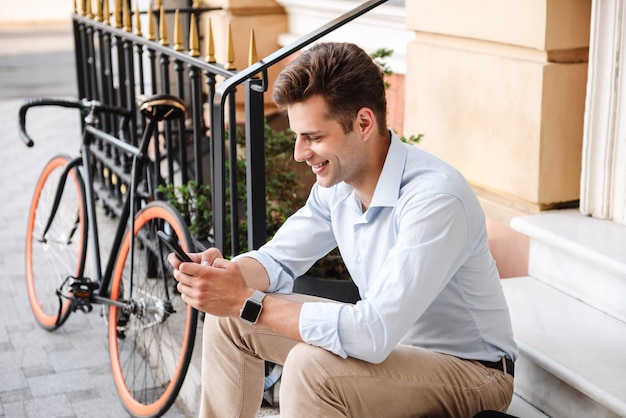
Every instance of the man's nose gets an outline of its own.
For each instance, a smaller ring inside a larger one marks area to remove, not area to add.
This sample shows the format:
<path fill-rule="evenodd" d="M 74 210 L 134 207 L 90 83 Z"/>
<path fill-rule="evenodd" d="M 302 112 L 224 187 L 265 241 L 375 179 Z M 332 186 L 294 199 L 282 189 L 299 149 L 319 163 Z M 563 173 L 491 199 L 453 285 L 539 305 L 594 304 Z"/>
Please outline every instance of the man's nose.
<path fill-rule="evenodd" d="M 297 162 L 303 162 L 310 158 L 312 154 L 309 146 L 307 141 L 302 138 L 298 136 L 295 141 L 294 148 L 294 160 Z"/>

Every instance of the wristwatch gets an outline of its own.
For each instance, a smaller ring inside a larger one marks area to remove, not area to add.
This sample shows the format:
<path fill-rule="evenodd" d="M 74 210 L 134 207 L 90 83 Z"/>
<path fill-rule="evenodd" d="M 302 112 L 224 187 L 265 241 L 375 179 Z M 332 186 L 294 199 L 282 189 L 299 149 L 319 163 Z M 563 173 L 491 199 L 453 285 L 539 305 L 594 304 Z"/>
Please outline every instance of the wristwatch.
<path fill-rule="evenodd" d="M 240 311 L 240 317 L 245 321 L 252 324 L 256 324 L 261 313 L 263 307 L 262 302 L 266 295 L 265 293 L 258 290 L 255 290 L 253 294 L 245 301 Z"/>

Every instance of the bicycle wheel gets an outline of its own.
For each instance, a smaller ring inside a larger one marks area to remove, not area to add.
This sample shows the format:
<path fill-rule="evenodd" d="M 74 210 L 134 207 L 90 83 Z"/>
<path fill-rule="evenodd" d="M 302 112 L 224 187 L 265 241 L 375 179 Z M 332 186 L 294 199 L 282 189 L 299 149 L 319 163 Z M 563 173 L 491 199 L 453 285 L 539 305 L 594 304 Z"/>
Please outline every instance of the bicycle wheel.
<path fill-rule="evenodd" d="M 189 365 L 195 339 L 198 312 L 184 303 L 175 289 L 172 268 L 165 258 L 169 252 L 156 235 L 157 230 L 163 230 L 178 239 L 182 248 L 188 252 L 192 247 L 187 226 L 178 212 L 166 202 L 152 202 L 135 215 L 132 254 L 131 258 L 131 234 L 127 232 L 118 254 L 111 285 L 111 298 L 123 303 L 126 307 L 110 305 L 108 327 L 109 347 L 114 379 L 123 404 L 132 415 L 140 417 L 156 417 L 165 413 L 176 399 Z"/>
<path fill-rule="evenodd" d="M 28 217 L 25 252 L 26 260 L 26 279 L 28 296 L 31 308 L 39 324 L 46 329 L 52 330 L 62 325 L 71 312 L 69 298 L 63 299 L 56 294 L 59 289 L 65 295 L 70 294 L 65 284 L 67 277 L 80 277 L 84 265 L 87 242 L 87 218 L 84 203 L 84 183 L 78 169 L 71 169 L 61 192 L 58 208 L 44 237 L 44 229 L 49 221 L 55 199 L 58 191 L 59 181 L 69 159 L 67 156 L 56 156 L 47 163 L 36 185 Z"/>

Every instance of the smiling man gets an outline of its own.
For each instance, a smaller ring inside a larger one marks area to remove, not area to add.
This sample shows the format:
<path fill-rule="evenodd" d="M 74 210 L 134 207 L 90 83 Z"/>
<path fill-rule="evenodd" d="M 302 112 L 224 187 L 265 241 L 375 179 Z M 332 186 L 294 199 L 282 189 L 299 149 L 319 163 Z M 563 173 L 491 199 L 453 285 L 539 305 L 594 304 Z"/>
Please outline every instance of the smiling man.
<path fill-rule="evenodd" d="M 281 417 L 402 417 L 425 416 L 471 417 L 483 409 L 506 411 L 513 395 L 513 368 L 517 353 L 507 307 L 495 264 L 490 254 L 483 212 L 469 185 L 457 171 L 439 159 L 401 141 L 386 125 L 385 89 L 382 71 L 362 49 L 349 43 L 319 43 L 303 53 L 280 73 L 273 90 L 274 101 L 287 111 L 295 137 L 294 158 L 309 165 L 317 180 L 304 207 L 291 216 L 270 242 L 258 249 L 226 261 L 215 247 L 192 257 L 195 263 L 182 263 L 170 256 L 184 301 L 206 313 L 203 342 L 203 394 L 201 410 L 202 417 L 255 417 L 262 399 L 265 360 L 284 365 L 280 397 Z M 362 298 L 354 306 L 291 293 L 294 280 L 335 247 L 339 248 L 347 268 Z"/>

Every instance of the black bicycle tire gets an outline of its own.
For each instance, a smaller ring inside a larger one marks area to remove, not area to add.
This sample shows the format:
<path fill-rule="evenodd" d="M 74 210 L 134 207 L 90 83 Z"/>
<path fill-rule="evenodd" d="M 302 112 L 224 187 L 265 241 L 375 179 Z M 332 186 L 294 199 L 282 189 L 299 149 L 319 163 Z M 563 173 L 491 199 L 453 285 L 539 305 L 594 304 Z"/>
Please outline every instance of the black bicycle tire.
<path fill-rule="evenodd" d="M 49 220 L 51 201 L 42 204 L 45 199 L 53 199 L 58 187 L 58 177 L 52 174 L 62 172 L 70 159 L 67 155 L 57 155 L 49 160 L 37 181 L 29 209 L 26 234 L 25 255 L 27 292 L 31 309 L 39 325 L 48 330 L 53 330 L 59 327 L 65 322 L 72 312 L 70 299 L 58 297 L 56 291 L 69 276 L 76 277 L 82 275 L 85 261 L 88 237 L 87 211 L 85 204 L 85 187 L 80 171 L 75 168 L 70 171 L 65 185 L 71 189 L 64 189 L 61 202 L 47 235 L 47 242 L 43 242 L 40 231 L 35 231 L 38 227 L 41 231 Z M 70 220 L 65 221 L 65 216 L 74 209 L 71 203 L 76 200 L 77 223 L 72 224 Z M 39 284 L 55 270 L 60 274 L 52 279 L 44 292 Z M 62 252 L 54 249 L 70 249 L 66 254 L 67 265 L 60 265 L 57 261 L 65 258 L 58 255 Z M 42 271 L 35 273 L 36 265 L 48 261 Z M 73 188 L 76 194 L 71 201 L 64 199 Z M 77 241 L 67 239 L 77 233 L 78 245 L 72 246 Z M 76 249 L 74 258 L 73 249 Z M 40 246 L 42 251 L 38 251 Z"/>
<path fill-rule="evenodd" d="M 131 415 L 138 417 L 158 417 L 166 413 L 177 397 L 187 372 L 191 359 L 197 328 L 198 312 L 184 303 L 173 289 L 170 292 L 174 305 L 185 311 L 184 326 L 177 326 L 173 329 L 165 329 L 169 323 L 174 324 L 181 321 L 179 312 L 159 319 L 157 313 L 137 315 L 128 315 L 114 305 L 109 306 L 109 348 L 114 380 L 123 405 Z M 152 294 L 155 280 L 163 281 L 166 269 L 171 268 L 164 258 L 168 252 L 156 236 L 152 236 L 153 230 L 146 238 L 144 229 L 145 225 L 161 227 L 160 223 L 165 221 L 174 235 L 178 237 L 182 247 L 187 251 L 192 250 L 192 241 L 185 223 L 179 212 L 166 202 L 157 201 L 149 204 L 136 214 L 134 239 L 142 240 L 143 249 L 137 242 L 134 249 L 133 277 L 136 294 L 141 296 L 134 300 L 136 306 L 148 306 L 148 302 L 153 301 L 155 312 L 161 304 L 160 295 Z M 128 230 L 119 250 L 111 285 L 111 299 L 118 300 L 121 292 L 125 292 L 129 286 L 125 281 L 124 272 L 129 256 L 131 235 Z M 152 266 L 141 266 L 137 264 L 148 246 L 162 255 L 158 267 L 162 268 L 156 278 L 142 277 L 142 271 L 150 271 Z M 166 355 L 176 365 L 172 372 L 154 366 L 165 362 Z M 174 280 L 170 272 L 166 272 L 171 280 L 165 279 L 160 288 L 153 292 L 162 290 L 165 294 Z M 144 364 L 145 359 L 140 351 L 144 351 L 153 355 L 149 358 L 150 364 Z M 177 337 L 175 332 L 180 329 L 184 331 L 181 339 Z M 137 384 L 135 378 L 140 377 L 145 380 Z M 169 337 L 175 339 L 175 343 L 165 339 Z M 123 299 L 127 301 L 128 295 L 123 294 Z M 163 386 L 157 390 L 152 387 Z M 130 341 L 130 348 L 125 346 Z M 154 393 L 158 394 L 148 399 Z"/>

